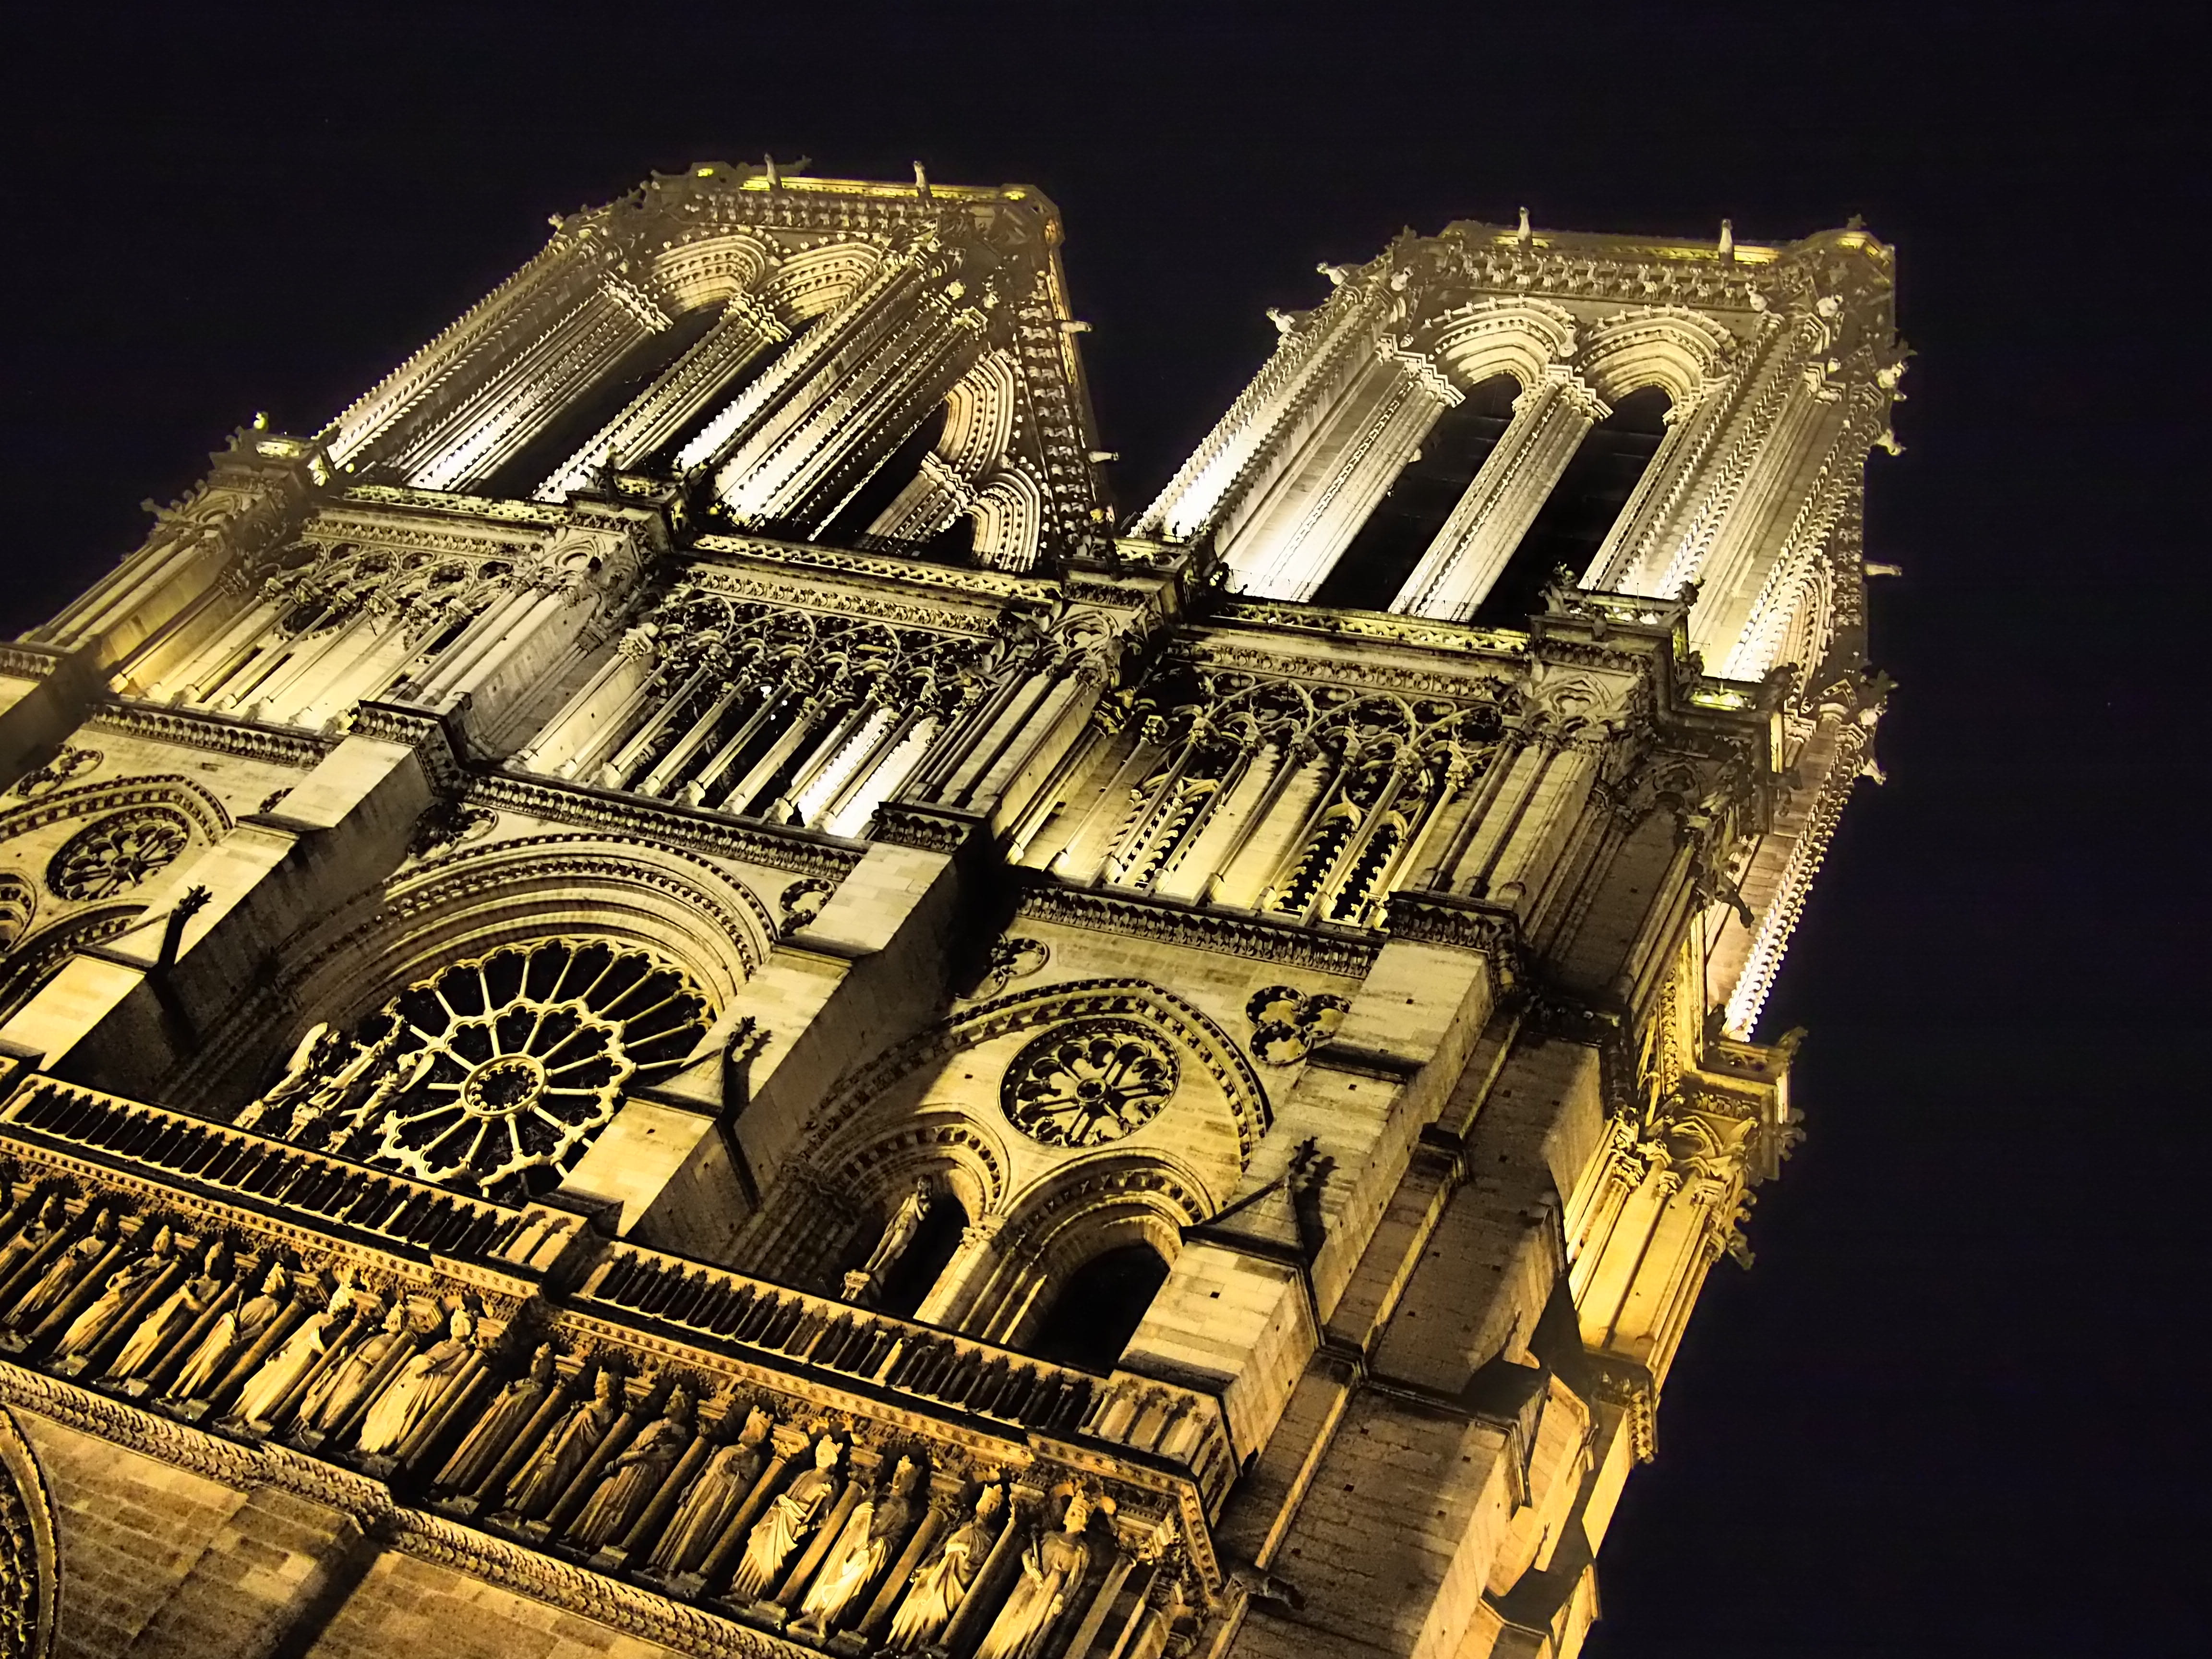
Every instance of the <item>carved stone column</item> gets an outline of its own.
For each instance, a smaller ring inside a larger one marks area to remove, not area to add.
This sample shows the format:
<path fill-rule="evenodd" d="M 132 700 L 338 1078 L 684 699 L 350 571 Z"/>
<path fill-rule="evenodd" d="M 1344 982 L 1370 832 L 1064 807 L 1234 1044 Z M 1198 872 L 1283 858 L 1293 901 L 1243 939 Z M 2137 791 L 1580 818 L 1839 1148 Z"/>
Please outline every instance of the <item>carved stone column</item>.
<path fill-rule="evenodd" d="M 898 264 L 831 325 L 830 345 L 781 401 L 727 451 L 716 469 L 715 492 L 734 515 L 753 522 L 824 521 L 972 365 L 981 349 L 985 314 L 967 299 L 957 254 L 935 250 Z"/>
<path fill-rule="evenodd" d="M 535 491 L 538 499 L 557 501 L 587 483 L 595 471 L 610 459 L 617 468 L 635 466 L 672 440 L 752 363 L 791 340 L 793 331 L 750 294 L 739 293 L 726 301 L 721 318 L 642 393 L 592 437 Z"/>
<path fill-rule="evenodd" d="M 1326 427 L 1310 441 L 1298 460 L 1223 538 L 1223 556 L 1243 591 L 1267 597 L 1303 601 L 1310 599 L 1444 410 L 1462 400 L 1461 392 L 1423 357 L 1390 347 L 1387 342 L 1376 363 L 1361 379 Z"/>
<path fill-rule="evenodd" d="M 1611 410 L 1570 368 L 1555 363 L 1516 400 L 1514 417 L 1389 609 L 1395 611 L 1459 621 L 1472 616 L 1503 573 L 1587 433 Z"/>

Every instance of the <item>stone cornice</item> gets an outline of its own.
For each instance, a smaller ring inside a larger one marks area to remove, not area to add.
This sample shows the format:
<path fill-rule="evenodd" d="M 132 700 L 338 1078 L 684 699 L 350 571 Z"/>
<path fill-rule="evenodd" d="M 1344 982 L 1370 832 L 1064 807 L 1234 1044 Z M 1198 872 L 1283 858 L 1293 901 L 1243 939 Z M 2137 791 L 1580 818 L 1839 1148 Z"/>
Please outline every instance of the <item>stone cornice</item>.
<path fill-rule="evenodd" d="M 501 771 L 475 775 L 465 792 L 467 803 L 567 823 L 656 839 L 684 849 L 800 874 L 841 881 L 861 860 L 862 848 L 811 831 L 793 830 L 757 820 L 742 820 L 635 794 L 514 771 Z"/>
<path fill-rule="evenodd" d="M 337 746 L 339 739 L 325 734 L 236 720 L 202 711 L 125 701 L 101 705 L 92 713 L 91 725 L 147 738 L 247 758 L 268 760 L 302 768 L 313 768 Z"/>
<path fill-rule="evenodd" d="M 1356 979 L 1367 975 L 1381 945 L 1377 935 L 1329 926 L 1299 927 L 1242 912 L 1203 908 L 1152 896 L 1053 884 L 1032 888 L 1018 902 L 1019 917 L 1078 928 L 1157 941 Z"/>

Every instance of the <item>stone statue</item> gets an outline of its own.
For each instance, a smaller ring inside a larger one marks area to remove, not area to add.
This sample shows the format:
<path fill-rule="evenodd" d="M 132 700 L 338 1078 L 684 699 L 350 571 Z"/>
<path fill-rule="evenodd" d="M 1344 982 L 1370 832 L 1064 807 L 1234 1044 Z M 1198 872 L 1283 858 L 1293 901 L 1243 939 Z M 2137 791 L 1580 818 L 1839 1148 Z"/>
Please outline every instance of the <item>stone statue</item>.
<path fill-rule="evenodd" d="M 886 1644 L 894 1651 L 910 1651 L 925 1646 L 940 1637 L 965 1599 L 989 1553 L 996 1531 L 992 1521 L 1002 1501 L 1002 1488 L 995 1485 L 985 1486 L 977 1497 L 972 1517 L 946 1536 L 927 1562 L 915 1573 L 891 1623 Z"/>
<path fill-rule="evenodd" d="M 473 1352 L 471 1340 L 475 1324 L 465 1309 L 453 1310 L 445 1338 L 408 1359 L 367 1412 L 357 1443 L 362 1454 L 374 1456 L 393 1455 L 422 1422 Z"/>
<path fill-rule="evenodd" d="M 66 1359 L 87 1355 L 113 1331 L 128 1307 L 149 1285 L 175 1262 L 175 1247 L 173 1231 L 166 1224 L 160 1228 L 148 1254 L 125 1262 L 110 1274 L 103 1291 L 70 1323 L 56 1351 L 58 1358 Z"/>
<path fill-rule="evenodd" d="M 67 1224 L 66 1206 L 58 1193 L 50 1194 L 34 1214 L 0 1250 L 0 1285 L 3 1283 L 27 1261 Z"/>
<path fill-rule="evenodd" d="M 678 1505 L 653 1553 L 651 1564 L 654 1571 L 668 1575 L 695 1571 L 703 1563 L 732 1517 L 738 1511 L 765 1463 L 763 1445 L 774 1425 L 769 1415 L 757 1408 L 750 1412 L 739 1437 L 715 1450 Z"/>
<path fill-rule="evenodd" d="M 920 1473 L 910 1458 L 902 1457 L 894 1469 L 889 1492 L 879 1501 L 866 1499 L 857 1504 L 823 1560 L 806 1595 L 794 1629 L 803 1628 L 824 1636 L 884 1567 L 903 1539 L 914 1507 L 912 1493 Z"/>
<path fill-rule="evenodd" d="M 918 1180 L 891 1215 L 878 1242 L 860 1271 L 873 1283 L 879 1285 L 883 1276 L 895 1265 L 915 1237 L 932 1201 L 927 1179 Z"/>
<path fill-rule="evenodd" d="M 425 1079 L 439 1057 L 440 1050 L 425 1048 L 400 1060 L 380 1076 L 356 1107 L 337 1113 L 330 1129 L 323 1139 L 322 1150 L 340 1154 L 358 1133 L 375 1120 L 392 1099 L 410 1090 Z M 343 1094 L 343 1089 L 327 1103 L 335 1106 Z"/>
<path fill-rule="evenodd" d="M 131 1379 L 150 1367 L 204 1315 L 227 1287 L 222 1273 L 226 1254 L 225 1245 L 220 1240 L 210 1245 L 204 1255 L 201 1273 L 187 1279 L 165 1298 L 132 1334 L 106 1372 L 115 1379 Z"/>
<path fill-rule="evenodd" d="M 672 1390 L 662 1417 L 648 1425 L 611 1462 L 570 1531 L 571 1540 L 590 1550 L 619 1542 L 661 1486 L 690 1442 L 693 1432 L 693 1401 L 681 1387 Z"/>
<path fill-rule="evenodd" d="M 834 1472 L 842 1452 L 838 1443 L 826 1436 L 817 1443 L 814 1467 L 800 1474 L 770 1505 L 750 1533 L 744 1554 L 732 1579 L 730 1599 L 740 1604 L 758 1601 L 769 1594 L 789 1558 L 817 1526 L 836 1496 L 839 1482 Z"/>
<path fill-rule="evenodd" d="M 1082 1535 L 1090 1518 L 1091 1504 L 1079 1491 L 1070 1497 L 1060 1531 L 1037 1530 L 1023 1553 L 1020 1571 L 999 1614 L 976 1650 L 975 1659 L 1030 1659 L 1040 1650 L 1071 1589 L 1079 1585 L 1089 1565 L 1091 1552 Z"/>
<path fill-rule="evenodd" d="M 234 1127 L 252 1130 L 273 1115 L 289 1111 L 313 1091 L 317 1081 L 343 1045 L 343 1038 L 326 1023 L 318 1023 L 301 1038 L 277 1082 L 240 1111 L 233 1121 Z"/>
<path fill-rule="evenodd" d="M 329 1343 L 338 1336 L 349 1322 L 346 1314 L 328 1308 L 303 1323 L 287 1340 L 265 1359 L 244 1386 L 234 1414 L 241 1422 L 265 1422 L 285 1395 L 319 1361 Z"/>
<path fill-rule="evenodd" d="M 393 1349 L 410 1340 L 405 1303 L 396 1300 L 386 1314 L 380 1329 L 355 1346 L 343 1358 L 326 1369 L 310 1389 L 301 1405 L 299 1419 L 304 1428 L 327 1435 L 336 1429 L 359 1401 Z"/>
<path fill-rule="evenodd" d="M 451 1491 L 471 1492 L 490 1474 L 517 1435 L 527 1425 L 556 1383 L 556 1358 L 551 1344 L 541 1344 L 535 1351 L 528 1370 L 509 1382 L 498 1392 L 486 1412 L 441 1471 L 434 1484 Z"/>
<path fill-rule="evenodd" d="M 259 1293 L 241 1307 L 222 1313 L 192 1352 L 168 1389 L 169 1397 L 180 1401 L 198 1398 L 215 1383 L 234 1355 L 251 1348 L 281 1315 L 289 1299 L 289 1278 L 281 1261 L 270 1265 Z"/>
<path fill-rule="evenodd" d="M 524 1464 L 508 1484 L 505 1508 L 528 1518 L 540 1518 L 556 1503 L 609 1432 L 620 1413 L 618 1376 L 610 1370 L 599 1371 L 592 1398 L 579 1403 Z"/>
<path fill-rule="evenodd" d="M 105 1255 L 117 1237 L 117 1220 L 112 1206 L 103 1204 L 96 1206 L 86 1232 L 55 1255 L 9 1316 L 6 1322 L 10 1328 L 27 1331 L 65 1297 L 76 1281 Z"/>

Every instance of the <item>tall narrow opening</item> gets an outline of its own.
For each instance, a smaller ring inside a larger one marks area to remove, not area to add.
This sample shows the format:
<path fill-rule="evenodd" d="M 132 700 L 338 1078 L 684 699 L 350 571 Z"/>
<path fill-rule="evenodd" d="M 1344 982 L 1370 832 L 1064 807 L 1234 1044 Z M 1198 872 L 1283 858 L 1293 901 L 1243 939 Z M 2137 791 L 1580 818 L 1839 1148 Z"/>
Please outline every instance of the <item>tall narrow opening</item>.
<path fill-rule="evenodd" d="M 1651 386 L 1626 395 L 1586 435 L 1473 620 L 1480 626 L 1520 628 L 1540 606 L 1541 592 L 1563 566 L 1578 580 L 1605 540 L 1663 439 L 1670 399 L 1663 389 Z"/>
<path fill-rule="evenodd" d="M 1474 386 L 1458 405 L 1443 412 L 1423 441 L 1417 458 L 1406 466 L 1353 538 L 1314 596 L 1314 604 L 1337 608 L 1385 610 L 1399 592 L 1510 422 L 1520 386 L 1511 376 L 1500 374 Z"/>
<path fill-rule="evenodd" d="M 910 551 L 910 544 L 866 535 L 869 528 L 920 474 L 924 458 L 942 438 L 950 414 L 950 404 L 941 402 L 925 416 L 822 526 L 813 539 L 842 546 L 881 546 L 889 550 Z"/>
<path fill-rule="evenodd" d="M 878 1304 L 884 1311 L 902 1317 L 910 1317 L 925 1300 L 950 1263 L 971 1219 L 963 1206 L 951 1195 L 939 1193 L 930 1204 L 911 1240 L 888 1272 L 878 1293 Z"/>
<path fill-rule="evenodd" d="M 671 326 L 636 341 L 606 373 L 570 397 L 520 449 L 482 482 L 482 493 L 495 496 L 526 496 L 551 476 L 578 448 L 616 416 L 713 325 L 720 315 L 715 307 L 701 307 L 680 315 Z"/>
<path fill-rule="evenodd" d="M 811 325 L 794 329 L 785 340 L 762 351 L 714 391 L 714 394 L 668 439 L 636 464 L 638 470 L 663 473 L 677 472 L 682 451 L 701 434 L 713 420 L 765 376 L 805 338 Z"/>
<path fill-rule="evenodd" d="M 1136 1243 L 1106 1250 L 1081 1267 L 1062 1285 L 1024 1347 L 1036 1357 L 1052 1362 L 1101 1372 L 1111 1370 L 1135 1333 L 1169 1272 L 1168 1264 L 1149 1244 Z"/>

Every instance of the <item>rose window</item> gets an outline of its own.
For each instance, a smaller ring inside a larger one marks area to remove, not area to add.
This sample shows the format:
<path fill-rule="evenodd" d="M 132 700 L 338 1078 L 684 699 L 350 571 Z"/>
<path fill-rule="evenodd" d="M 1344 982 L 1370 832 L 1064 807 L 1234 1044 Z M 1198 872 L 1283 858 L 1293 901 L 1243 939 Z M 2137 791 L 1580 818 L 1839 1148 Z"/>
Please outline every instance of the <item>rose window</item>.
<path fill-rule="evenodd" d="M 76 833 L 54 854 L 46 872 L 46 884 L 58 897 L 70 901 L 100 901 L 139 884 L 173 862 L 189 843 L 190 828 L 183 815 L 164 807 L 149 807 L 104 817 Z"/>
<path fill-rule="evenodd" d="M 1049 1033 L 1025 1047 L 1010 1066 L 1002 1090 L 1005 1115 L 1024 1133 L 1047 1146 L 1079 1147 L 1105 1144 L 1133 1132 L 1157 1114 L 1173 1094 L 1178 1078 L 1175 1060 L 1146 1027 L 1129 1020 L 1101 1020 Z"/>
<path fill-rule="evenodd" d="M 600 942 L 554 940 L 504 948 L 480 959 L 455 964 L 405 990 L 361 1028 L 353 1052 L 375 1060 L 360 1070 L 351 1103 L 332 1101 L 356 1151 L 426 1180 L 516 1195 L 550 1183 L 540 1172 L 566 1168 L 614 1115 L 628 1089 L 664 1079 L 689 1057 L 711 1017 L 708 1000 L 683 973 L 641 951 Z"/>

